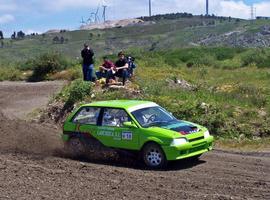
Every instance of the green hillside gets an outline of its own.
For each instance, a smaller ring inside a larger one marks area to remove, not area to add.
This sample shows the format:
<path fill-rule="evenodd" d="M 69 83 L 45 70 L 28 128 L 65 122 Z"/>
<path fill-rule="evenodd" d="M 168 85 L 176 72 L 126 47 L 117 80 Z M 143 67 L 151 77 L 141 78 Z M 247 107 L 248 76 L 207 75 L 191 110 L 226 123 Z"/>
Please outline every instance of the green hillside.
<path fill-rule="evenodd" d="M 0 64 L 5 65 L 11 62 L 22 61 L 48 51 L 57 51 L 67 55 L 73 58 L 79 57 L 83 43 L 88 42 L 95 51 L 98 57 L 107 54 L 111 54 L 121 50 L 132 49 L 157 50 L 172 49 L 199 45 L 216 46 L 220 45 L 225 46 L 234 46 L 226 41 L 223 37 L 227 37 L 227 34 L 236 32 L 241 40 L 239 46 L 241 46 L 243 42 L 241 38 L 251 34 L 260 33 L 263 26 L 270 26 L 270 20 L 257 20 L 252 24 L 248 21 L 236 19 L 222 18 L 208 18 L 197 16 L 168 20 L 170 19 L 164 19 L 152 22 L 147 25 L 139 25 L 127 27 L 100 30 L 82 31 L 70 31 L 61 33 L 45 34 L 37 36 L 28 36 L 22 40 L 4 40 L 3 48 L 0 48 Z M 52 40 L 57 36 L 59 38 L 63 37 L 65 41 L 61 44 Z M 270 38 L 264 37 L 266 41 Z M 251 45 L 256 46 L 251 41 Z M 226 38 L 230 41 L 232 39 Z"/>

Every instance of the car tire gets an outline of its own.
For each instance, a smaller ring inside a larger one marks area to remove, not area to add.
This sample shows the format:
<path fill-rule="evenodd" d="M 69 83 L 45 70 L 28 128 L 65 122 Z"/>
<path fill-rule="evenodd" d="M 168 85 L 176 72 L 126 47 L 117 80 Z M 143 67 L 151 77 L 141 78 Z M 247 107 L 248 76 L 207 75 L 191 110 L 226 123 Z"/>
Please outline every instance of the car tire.
<path fill-rule="evenodd" d="M 65 144 L 65 149 L 69 155 L 73 158 L 78 158 L 84 156 L 86 152 L 86 148 L 85 145 L 80 138 L 74 137 L 72 138 L 70 138 Z"/>
<path fill-rule="evenodd" d="M 145 145 L 143 149 L 142 154 L 143 159 L 146 166 L 152 169 L 161 169 L 167 166 L 167 160 L 165 155 L 163 151 L 159 145 L 155 143 L 149 143 Z"/>

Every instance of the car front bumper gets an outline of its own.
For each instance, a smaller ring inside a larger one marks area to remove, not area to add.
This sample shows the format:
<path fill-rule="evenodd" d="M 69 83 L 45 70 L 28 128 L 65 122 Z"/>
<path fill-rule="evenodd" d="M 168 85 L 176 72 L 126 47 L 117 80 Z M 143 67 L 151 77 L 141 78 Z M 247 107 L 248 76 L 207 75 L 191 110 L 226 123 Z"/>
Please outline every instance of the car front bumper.
<path fill-rule="evenodd" d="M 190 142 L 179 146 L 162 146 L 164 152 L 166 156 L 167 160 L 178 160 L 195 156 L 200 155 L 213 149 L 213 143 L 214 139 L 213 136 L 209 136 L 211 137 L 194 142 Z"/>

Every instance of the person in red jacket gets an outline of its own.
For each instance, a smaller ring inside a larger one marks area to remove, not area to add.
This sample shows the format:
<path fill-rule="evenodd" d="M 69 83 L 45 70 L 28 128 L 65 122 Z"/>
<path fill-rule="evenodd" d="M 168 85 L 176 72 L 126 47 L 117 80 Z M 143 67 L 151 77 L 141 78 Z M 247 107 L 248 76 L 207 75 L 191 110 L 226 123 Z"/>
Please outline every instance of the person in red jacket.
<path fill-rule="evenodd" d="M 114 63 L 113 62 L 109 60 L 107 56 L 104 56 L 103 59 L 104 62 L 103 63 L 99 68 L 99 71 L 96 72 L 97 79 L 106 78 L 108 77 L 108 72 L 113 71 L 115 67 Z"/>

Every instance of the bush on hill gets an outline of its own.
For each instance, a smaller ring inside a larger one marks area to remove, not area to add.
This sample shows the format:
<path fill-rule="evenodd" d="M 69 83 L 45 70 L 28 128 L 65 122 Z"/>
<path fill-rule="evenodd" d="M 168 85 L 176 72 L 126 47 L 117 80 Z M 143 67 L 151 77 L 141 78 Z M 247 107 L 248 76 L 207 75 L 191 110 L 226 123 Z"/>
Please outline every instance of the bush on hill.
<path fill-rule="evenodd" d="M 28 78 L 28 81 L 33 82 L 43 81 L 44 80 L 48 78 L 47 75 L 55 73 L 64 70 L 71 65 L 70 64 L 70 63 L 67 58 L 66 58 L 62 55 L 58 53 L 52 52 L 54 53 L 46 53 L 39 56 L 33 59 L 28 60 L 25 64 L 23 68 L 26 69 L 31 69 L 33 70 L 33 74 Z"/>

